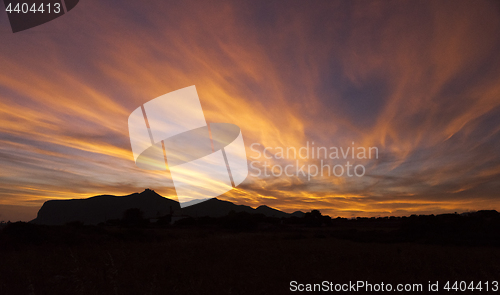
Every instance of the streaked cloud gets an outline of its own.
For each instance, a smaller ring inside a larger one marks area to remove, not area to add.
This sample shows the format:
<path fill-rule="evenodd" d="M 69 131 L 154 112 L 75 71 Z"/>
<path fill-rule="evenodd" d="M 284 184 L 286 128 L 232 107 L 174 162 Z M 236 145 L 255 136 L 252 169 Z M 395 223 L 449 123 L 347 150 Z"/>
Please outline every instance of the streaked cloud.
<path fill-rule="evenodd" d="M 127 117 L 135 108 L 160 95 L 191 85 L 196 85 L 207 122 L 231 122 L 241 127 L 249 155 L 252 142 L 267 147 L 300 147 L 313 140 L 318 146 L 377 146 L 380 151 L 379 159 L 362 161 L 368 170 L 363 178 L 321 177 L 308 181 L 300 177 L 249 177 L 244 184 L 221 197 L 240 204 L 256 205 L 265 204 L 287 211 L 317 209 L 332 215 L 351 216 L 401 215 L 499 208 L 500 168 L 500 7 L 495 1 L 481 1 L 472 6 L 465 2 L 428 1 L 418 2 L 352 1 L 274 2 L 256 1 L 225 3 L 185 2 L 168 4 L 161 1 L 84 1 L 68 15 L 39 27 L 15 34 L 1 31 L 0 70 L 0 205 L 40 205 L 47 199 L 87 197 L 98 194 L 128 194 L 149 187 L 168 197 L 175 197 L 169 172 L 144 171 L 135 167 L 128 138 Z M 270 159 L 270 163 L 290 163 L 296 161 Z"/>

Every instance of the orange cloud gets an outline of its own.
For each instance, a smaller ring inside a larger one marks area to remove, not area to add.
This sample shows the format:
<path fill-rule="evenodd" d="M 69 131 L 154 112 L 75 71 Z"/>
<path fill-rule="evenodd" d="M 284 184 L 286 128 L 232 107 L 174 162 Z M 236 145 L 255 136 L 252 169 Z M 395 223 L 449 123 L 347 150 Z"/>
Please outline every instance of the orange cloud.
<path fill-rule="evenodd" d="M 5 45 L 0 50 L 0 174 L 0 204 L 40 204 L 47 199 L 81 197 L 104 193 L 124 194 L 150 187 L 169 197 L 175 196 L 168 172 L 141 171 L 134 165 L 128 137 L 127 118 L 134 109 L 159 95 L 195 84 L 208 122 L 229 122 L 240 126 L 250 157 L 250 145 L 257 142 L 262 147 L 301 147 L 313 141 L 319 146 L 374 146 L 380 149 L 380 159 L 358 161 L 367 167 L 364 178 L 322 177 L 312 181 L 296 176 L 249 177 L 242 186 L 221 197 L 242 204 L 254 205 L 267 204 L 288 211 L 318 208 L 328 214 L 345 216 L 401 214 L 499 208 L 495 198 L 500 170 L 498 147 L 500 132 L 498 117 L 500 106 L 499 11 L 493 2 L 480 2 L 472 7 L 464 3 L 424 2 L 417 6 L 410 2 L 394 4 L 382 2 L 334 2 L 310 5 L 187 2 L 173 6 L 162 2 L 141 3 L 123 1 L 118 8 L 105 3 L 81 4 L 72 15 L 22 33 L 2 35 Z M 296 159 L 274 159 L 267 159 L 269 165 L 294 163 Z M 311 160 L 298 159 L 300 165 L 319 163 Z"/>

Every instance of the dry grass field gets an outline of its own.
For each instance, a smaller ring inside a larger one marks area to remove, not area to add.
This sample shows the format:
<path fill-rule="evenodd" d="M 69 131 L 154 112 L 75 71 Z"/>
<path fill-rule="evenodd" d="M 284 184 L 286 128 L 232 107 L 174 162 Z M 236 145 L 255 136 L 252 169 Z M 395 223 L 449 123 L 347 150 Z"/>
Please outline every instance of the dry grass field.
<path fill-rule="evenodd" d="M 294 227 L 253 231 L 230 231 L 211 227 L 145 228 L 95 227 L 39 227 L 24 224 L 13 233 L 3 233 L 0 237 L 0 294 L 180 294 L 290 294 L 290 280 L 305 283 L 320 283 L 325 280 L 337 283 L 362 280 L 374 283 L 421 283 L 427 286 L 428 281 L 491 281 L 500 279 L 500 248 L 489 246 L 438 245 L 415 243 L 384 243 L 356 242 L 335 237 L 329 228 L 316 228 Z M 482 292 L 433 292 L 433 294 L 489 294 L 483 290 Z"/>

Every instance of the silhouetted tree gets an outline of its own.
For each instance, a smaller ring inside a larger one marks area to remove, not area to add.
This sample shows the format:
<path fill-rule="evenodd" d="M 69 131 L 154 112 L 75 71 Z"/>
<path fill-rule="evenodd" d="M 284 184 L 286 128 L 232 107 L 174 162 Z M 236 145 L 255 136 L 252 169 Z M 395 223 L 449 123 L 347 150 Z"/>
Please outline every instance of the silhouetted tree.
<path fill-rule="evenodd" d="M 312 210 L 311 212 L 307 212 L 304 216 L 304 222 L 306 226 L 312 226 L 314 227 L 331 224 L 331 218 L 328 216 L 323 216 L 320 212 L 319 210 Z"/>
<path fill-rule="evenodd" d="M 168 215 L 160 216 L 158 219 L 156 223 L 158 224 L 156 225 L 161 225 L 163 226 L 168 225 L 170 224 L 172 219 L 172 215 L 170 214 L 166 214 Z"/>

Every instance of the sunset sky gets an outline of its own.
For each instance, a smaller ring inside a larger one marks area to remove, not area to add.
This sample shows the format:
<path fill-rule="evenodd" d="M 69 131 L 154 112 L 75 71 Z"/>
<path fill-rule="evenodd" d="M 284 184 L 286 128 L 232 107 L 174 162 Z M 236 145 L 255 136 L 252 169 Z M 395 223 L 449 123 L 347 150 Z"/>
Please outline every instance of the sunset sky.
<path fill-rule="evenodd" d="M 236 124 L 241 128 L 249 160 L 257 154 L 249 148 L 253 143 L 263 147 L 300 147 L 313 142 L 316 146 L 339 147 L 361 146 L 378 148 L 379 159 L 356 160 L 367 168 L 364 177 L 314 177 L 310 179 L 298 176 L 263 177 L 249 176 L 240 186 L 218 198 L 253 207 L 264 204 L 288 212 L 316 209 L 333 217 L 380 216 L 441 213 L 500 208 L 500 1 L 123 1 L 83 0 L 69 13 L 46 24 L 14 34 L 10 29 L 5 11 L 0 12 L 0 220 L 31 220 L 45 200 L 83 198 L 103 194 L 125 195 L 151 188 L 166 197 L 175 198 L 175 191 L 168 173 L 136 168 L 131 150 L 127 120 L 133 110 L 155 97 L 192 85 L 196 86 L 207 122 L 224 122 Z M 266 160 L 272 162 L 293 163 L 296 159 Z M 345 164 L 344 159 L 332 163 Z"/>

